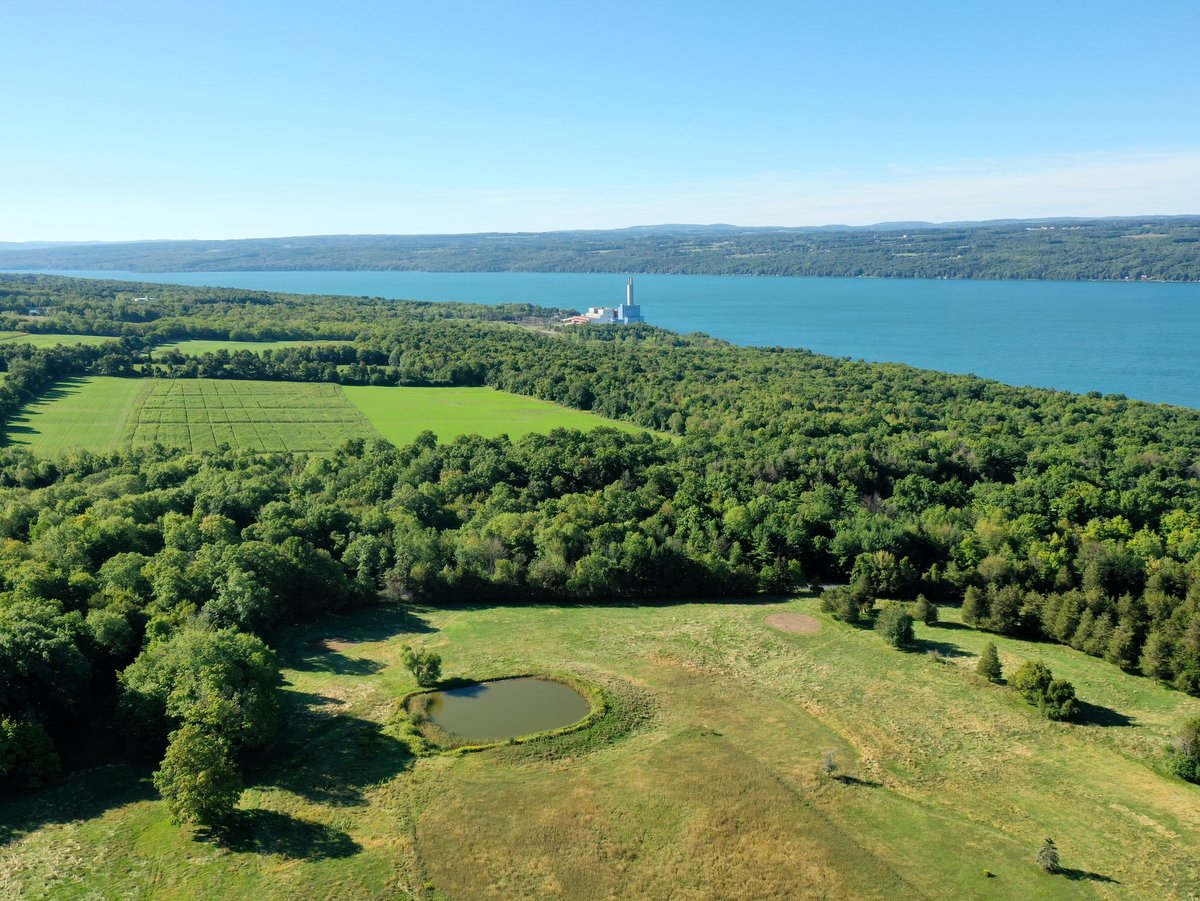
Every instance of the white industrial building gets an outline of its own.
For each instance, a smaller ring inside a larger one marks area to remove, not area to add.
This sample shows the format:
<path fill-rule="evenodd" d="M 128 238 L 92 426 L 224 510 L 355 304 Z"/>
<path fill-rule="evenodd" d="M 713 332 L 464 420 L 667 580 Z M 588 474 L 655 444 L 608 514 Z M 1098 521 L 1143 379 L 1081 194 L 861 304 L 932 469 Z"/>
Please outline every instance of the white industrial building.
<path fill-rule="evenodd" d="M 645 322 L 641 312 L 640 305 L 634 303 L 633 282 L 632 276 L 628 281 L 626 302 L 622 306 L 616 307 L 590 307 L 583 316 L 568 317 L 564 322 L 574 324 L 628 324 Z"/>

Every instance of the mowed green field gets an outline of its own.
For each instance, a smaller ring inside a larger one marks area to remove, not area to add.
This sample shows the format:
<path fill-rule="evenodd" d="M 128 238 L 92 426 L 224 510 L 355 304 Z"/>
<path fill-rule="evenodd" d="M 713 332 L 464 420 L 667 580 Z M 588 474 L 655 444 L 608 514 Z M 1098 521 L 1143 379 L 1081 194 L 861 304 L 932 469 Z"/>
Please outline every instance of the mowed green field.
<path fill-rule="evenodd" d="M 427 388 L 343 387 L 331 384 L 201 379 L 133 379 L 91 377 L 66 380 L 15 418 L 8 432 L 9 443 L 27 446 L 46 456 L 85 448 L 94 452 L 157 443 L 193 450 L 210 450 L 227 443 L 231 447 L 276 452 L 329 452 L 349 438 L 383 437 L 397 444 L 406 444 L 427 428 L 446 441 L 463 434 L 520 436 L 561 427 L 590 429 L 603 424 L 635 432 L 635 427 L 541 401 L 483 388 Z"/>
<path fill-rule="evenodd" d="M 340 386 L 329 384 L 197 379 L 177 380 L 148 380 L 148 387 L 135 404 L 122 439 L 127 446 L 155 444 L 209 451 L 227 443 L 231 447 L 277 452 L 326 452 L 352 437 L 369 438 L 373 433 L 368 420 L 342 396 Z"/>
<path fill-rule="evenodd" d="M 1164 742 L 1186 716 L 1200 714 L 1200 702 L 1063 647 L 1030 644 L 974 632 L 954 623 L 918 628 L 917 652 L 893 651 L 874 633 L 831 621 L 811 598 L 786 602 L 555 607 L 538 605 L 434 610 L 376 609 L 307 624 L 283 636 L 285 740 L 249 772 L 237 826 L 223 842 L 194 840 L 170 823 L 145 774 L 116 765 L 80 772 L 46 793 L 0 805 L 10 841 L 0 846 L 0 881 L 14 897 L 294 898 L 526 899 L 997 898 L 1193 899 L 1200 880 L 1200 791 L 1158 771 Z M 615 701 L 614 728 L 471 753 L 414 757 L 386 726 L 414 682 L 399 660 L 405 643 L 438 649 L 446 676 L 481 678 L 527 672 L 567 672 L 605 687 Z M 1074 682 L 1087 706 L 1082 725 L 1051 724 L 1007 689 L 973 676 L 976 652 L 995 639 L 1007 671 L 1032 654 Z M 775 631 L 763 619 L 780 610 L 813 615 L 822 629 L 807 635 Z M 1060 846 L 1064 874 L 1044 875 L 1033 860 L 1047 835 Z M 850 779 L 833 782 L 817 772 L 823 752 L 834 751 Z"/>
<path fill-rule="evenodd" d="M 300 340 L 266 341 L 261 342 L 245 341 L 194 339 L 161 345 L 154 349 L 152 356 L 157 357 L 169 350 L 175 350 L 184 355 L 197 356 L 222 350 L 232 353 L 238 351 L 248 351 L 256 353 L 266 350 L 325 345 L 340 345 L 353 343 L 349 341 L 331 340 Z"/>
<path fill-rule="evenodd" d="M 100 453 L 118 449 L 122 444 L 130 416 L 151 384 L 148 380 L 110 377 L 81 377 L 64 380 L 34 402 L 28 405 L 10 421 L 6 432 L 7 444 L 26 446 L 40 454 L 48 456 L 82 450 Z"/>
<path fill-rule="evenodd" d="M 558 427 L 587 430 L 603 425 L 629 432 L 644 431 L 631 424 L 607 419 L 533 398 L 511 394 L 484 387 L 450 388 L 404 388 L 347 386 L 342 389 L 346 396 L 371 422 L 383 437 L 398 445 L 410 443 L 421 431 L 431 430 L 445 441 L 462 434 L 477 434 L 491 438 L 505 433 L 514 440 L 530 433 L 544 433 Z"/>
<path fill-rule="evenodd" d="M 82 344 L 89 346 L 96 346 L 120 340 L 110 336 L 57 334 L 34 334 L 19 332 L 0 332 L 0 342 L 11 343 L 31 344 L 37 347 L 45 347 Z"/>

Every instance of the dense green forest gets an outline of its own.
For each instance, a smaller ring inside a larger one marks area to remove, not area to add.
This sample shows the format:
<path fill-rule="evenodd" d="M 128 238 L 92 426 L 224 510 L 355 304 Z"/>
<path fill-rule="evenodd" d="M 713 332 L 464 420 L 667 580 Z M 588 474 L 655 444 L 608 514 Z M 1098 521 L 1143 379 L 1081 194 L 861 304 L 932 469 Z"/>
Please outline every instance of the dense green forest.
<path fill-rule="evenodd" d="M 432 433 L 405 447 L 357 440 L 330 455 L 188 454 L 165 448 L 41 459 L 16 446 L 0 450 L 0 767 L 15 784 L 38 784 L 96 716 L 123 723 L 139 748 L 161 755 L 169 733 L 180 737 L 170 761 L 204 746 L 231 757 L 268 739 L 272 630 L 299 617 L 382 599 L 442 604 L 715 597 L 787 592 L 819 582 L 848 582 L 858 598 L 964 600 L 964 619 L 996 632 L 1063 643 L 1200 695 L 1200 412 L 1124 399 L 1012 387 L 978 378 L 831 358 L 800 350 L 744 347 L 644 326 L 556 328 L 550 310 L 285 296 L 219 289 L 161 287 L 147 303 L 139 285 L 30 276 L 0 276 L 0 327 L 120 336 L 109 346 L 35 349 L 16 340 L 0 343 L 0 415 L 5 421 L 66 374 L 275 379 L 390 385 L 487 385 L 630 421 L 661 433 L 630 435 L 609 429 L 439 443 Z M 150 358 L 153 344 L 185 338 L 353 339 L 353 345 Z M 32 306 L 48 314 L 34 321 L 22 316 Z"/>
<path fill-rule="evenodd" d="M 1200 216 L 1014 221 L 950 224 L 908 223 L 856 228 L 743 228 L 728 226 L 668 226 L 602 231 L 411 236 L 322 236 L 219 241 L 165 241 L 40 247 L 0 246 L 0 269 L 119 269 L 144 272 L 238 270 L 408 270 L 454 272 L 512 271 L 928 278 L 1200 281 Z"/>

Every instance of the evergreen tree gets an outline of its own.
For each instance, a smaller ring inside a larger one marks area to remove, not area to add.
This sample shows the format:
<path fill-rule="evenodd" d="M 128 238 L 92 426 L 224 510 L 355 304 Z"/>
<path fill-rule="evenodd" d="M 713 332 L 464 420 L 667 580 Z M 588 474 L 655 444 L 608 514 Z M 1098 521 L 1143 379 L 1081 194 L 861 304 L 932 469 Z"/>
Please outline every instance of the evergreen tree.
<path fill-rule="evenodd" d="M 1075 719 L 1079 713 L 1080 707 L 1073 684 L 1065 680 L 1057 679 L 1050 682 L 1038 700 L 1038 707 L 1049 719 L 1057 721 L 1066 721 Z"/>
<path fill-rule="evenodd" d="M 1175 773 L 1185 780 L 1200 784 L 1200 717 L 1194 717 L 1185 722 L 1180 732 L 1171 744 L 1171 767 Z"/>
<path fill-rule="evenodd" d="M 976 668 L 977 673 L 992 682 L 1000 682 L 1002 678 L 1002 668 L 994 642 L 989 642 L 985 647 L 979 658 Z"/>
<path fill-rule="evenodd" d="M 1040 700 L 1053 678 L 1051 671 L 1043 662 L 1030 660 L 1021 664 L 1010 679 L 1011 686 L 1025 697 L 1031 703 L 1037 704 Z"/>
<path fill-rule="evenodd" d="M 829 613 L 844 622 L 853 623 L 860 621 L 860 605 L 848 587 L 837 586 L 825 590 L 821 596 L 821 607 L 823 611 Z"/>
<path fill-rule="evenodd" d="M 831 778 L 835 778 L 840 768 L 837 762 L 835 752 L 831 750 L 826 750 L 822 755 L 820 767 L 822 775 Z"/>
<path fill-rule="evenodd" d="M 911 645 L 914 639 L 913 626 L 913 619 L 898 603 L 888 603 L 881 611 L 875 623 L 875 630 L 890 644 L 894 647 L 902 649 Z"/>
<path fill-rule="evenodd" d="M 937 606 L 930 602 L 924 594 L 919 594 L 914 605 L 914 617 L 928 626 L 934 625 L 938 622 L 939 616 Z"/>
<path fill-rule="evenodd" d="M 1038 854 L 1036 859 L 1039 866 L 1044 871 L 1048 873 L 1057 873 L 1061 871 L 1059 853 L 1055 844 L 1052 838 L 1046 838 Z"/>
<path fill-rule="evenodd" d="M 964 623 L 974 626 L 981 626 L 988 618 L 988 609 L 985 595 L 977 586 L 969 586 L 965 592 L 961 610 L 961 618 Z"/>

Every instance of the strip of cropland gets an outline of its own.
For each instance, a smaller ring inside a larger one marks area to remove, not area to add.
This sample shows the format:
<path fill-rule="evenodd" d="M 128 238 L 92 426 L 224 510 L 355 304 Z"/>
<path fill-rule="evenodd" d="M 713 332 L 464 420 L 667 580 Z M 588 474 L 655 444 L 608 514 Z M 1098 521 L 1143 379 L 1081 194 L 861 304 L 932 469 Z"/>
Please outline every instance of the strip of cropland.
<path fill-rule="evenodd" d="M 484 388 L 345 387 L 323 383 L 204 379 L 139 379 L 95 376 L 65 379 L 15 417 L 8 430 L 7 443 L 26 446 L 43 457 L 78 450 L 98 452 L 157 443 L 188 450 L 210 450 L 222 446 L 270 452 L 329 452 L 348 439 L 381 437 L 403 445 L 427 429 L 446 441 L 465 434 L 522 436 L 561 427 L 588 430 L 603 425 L 636 432 L 637 427 L 543 401 Z"/>
<path fill-rule="evenodd" d="M 277 350 L 290 348 L 350 344 L 351 342 L 343 340 L 300 340 L 254 341 L 190 339 L 161 345 L 154 350 L 153 356 L 158 357 L 170 351 L 176 351 L 186 356 L 201 356 L 208 353 L 246 351 L 257 353 L 267 350 Z"/>
<path fill-rule="evenodd" d="M 0 332 L 0 342 L 8 344 L 30 344 L 39 348 L 65 345 L 70 346 L 76 345 L 99 346 L 120 339 L 110 336 L 79 334 L 48 334 L 17 332 Z"/>
<path fill-rule="evenodd" d="M 403 388 L 346 386 L 343 390 L 346 396 L 370 421 L 383 437 L 398 445 L 409 443 L 422 431 L 431 430 L 443 441 L 464 434 L 478 434 L 488 438 L 506 434 L 514 440 L 531 433 L 545 433 L 560 427 L 587 431 L 600 426 L 608 426 L 630 432 L 645 431 L 636 426 L 529 397 L 511 394 L 484 387 L 424 388 Z"/>

